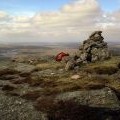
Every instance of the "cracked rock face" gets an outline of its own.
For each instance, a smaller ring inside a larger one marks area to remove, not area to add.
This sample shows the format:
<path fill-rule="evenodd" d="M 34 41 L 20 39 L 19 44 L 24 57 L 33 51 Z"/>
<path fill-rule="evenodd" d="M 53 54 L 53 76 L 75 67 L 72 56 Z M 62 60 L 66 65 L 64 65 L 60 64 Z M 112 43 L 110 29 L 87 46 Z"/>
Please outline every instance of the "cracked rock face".
<path fill-rule="evenodd" d="M 81 62 L 85 63 L 90 62 L 94 62 L 96 61 L 108 59 L 110 56 L 108 49 L 108 46 L 106 42 L 104 42 L 104 39 L 102 35 L 102 31 L 96 31 L 90 35 L 88 39 L 83 42 L 83 45 L 81 45 L 77 54 L 77 55 Z"/>

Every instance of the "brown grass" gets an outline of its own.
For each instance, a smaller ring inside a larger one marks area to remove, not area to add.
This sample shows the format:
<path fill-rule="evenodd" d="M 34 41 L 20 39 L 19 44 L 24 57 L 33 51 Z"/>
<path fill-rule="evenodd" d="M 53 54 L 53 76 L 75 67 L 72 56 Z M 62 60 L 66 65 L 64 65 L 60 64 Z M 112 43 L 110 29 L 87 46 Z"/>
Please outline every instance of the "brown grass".
<path fill-rule="evenodd" d="M 120 91 L 120 82 L 118 77 L 114 77 L 114 75 L 117 76 L 117 71 L 119 71 L 119 67 L 118 66 L 119 62 L 119 58 L 113 58 L 109 60 L 107 60 L 102 62 L 92 63 L 85 65 L 76 73 L 73 71 L 65 72 L 61 74 L 49 75 L 44 75 L 38 76 L 36 75 L 34 76 L 30 74 L 18 74 L 24 78 L 25 79 L 18 80 L 16 79 L 11 81 L 12 83 L 17 84 L 22 84 L 27 83 L 34 88 L 37 86 L 38 87 L 43 88 L 40 90 L 35 90 L 29 91 L 20 97 L 30 100 L 35 100 L 41 96 L 48 96 L 57 95 L 57 94 L 71 91 L 84 90 L 92 90 L 104 88 L 106 86 L 113 88 L 118 91 Z M 52 62 L 52 65 L 50 61 L 50 63 L 46 63 L 38 64 L 38 66 L 37 67 L 42 70 L 47 69 L 52 69 L 56 70 L 62 67 L 63 64 L 61 63 Z M 1 75 L 10 74 L 16 74 L 16 71 L 15 71 L 6 70 L 1 72 Z M 77 74 L 80 76 L 80 79 L 74 80 L 71 79 L 71 76 Z M 114 74 L 115 72 L 116 74 L 116 75 Z"/>
<path fill-rule="evenodd" d="M 16 87 L 12 85 L 4 85 L 2 88 L 3 91 L 14 91 L 12 90 L 16 89 Z"/>
<path fill-rule="evenodd" d="M 57 62 L 51 61 L 53 62 L 48 63 L 50 62 L 46 63 L 44 63 L 38 64 L 36 66 L 35 71 L 39 71 L 47 69 L 57 69 L 64 68 L 65 64 L 61 62 Z"/>
<path fill-rule="evenodd" d="M 115 73 L 119 70 L 118 67 L 108 66 L 97 66 L 99 67 L 95 67 L 91 69 L 92 68 L 87 68 L 83 69 L 85 70 L 85 72 L 91 73 L 102 74 L 106 74 L 111 75 Z"/>
<path fill-rule="evenodd" d="M 30 91 L 26 93 L 21 96 L 23 98 L 29 100 L 35 100 L 41 96 L 41 92 L 39 91 Z"/>
<path fill-rule="evenodd" d="M 27 78 L 20 78 L 16 79 L 10 80 L 11 83 L 16 84 L 22 84 L 27 83 Z"/>
<path fill-rule="evenodd" d="M 118 67 L 120 70 L 120 63 L 118 63 Z"/>
<path fill-rule="evenodd" d="M 20 73 L 19 72 L 12 69 L 3 69 L 5 70 L 0 70 L 0 76 L 9 74 L 12 75 Z"/>
<path fill-rule="evenodd" d="M 114 57 L 115 58 L 112 58 L 108 60 L 98 62 L 94 63 L 87 64 L 87 65 L 82 68 L 82 70 L 88 73 L 94 74 L 92 73 L 101 74 L 106 74 L 111 75 L 115 73 L 119 70 L 118 64 L 120 60 L 119 56 L 118 58 Z"/>

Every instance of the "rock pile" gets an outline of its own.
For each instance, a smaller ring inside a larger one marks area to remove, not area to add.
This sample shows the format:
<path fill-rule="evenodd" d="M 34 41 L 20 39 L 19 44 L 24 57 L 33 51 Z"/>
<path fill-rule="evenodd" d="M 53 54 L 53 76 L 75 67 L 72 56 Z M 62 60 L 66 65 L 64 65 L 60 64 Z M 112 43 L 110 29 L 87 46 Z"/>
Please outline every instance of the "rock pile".
<path fill-rule="evenodd" d="M 66 65 L 65 69 L 68 70 L 73 69 L 77 66 L 79 66 L 83 63 L 95 62 L 98 61 L 108 59 L 110 56 L 107 43 L 103 41 L 105 40 L 104 39 L 102 35 L 102 31 L 96 31 L 92 33 L 87 40 L 83 41 L 83 43 L 80 47 L 78 52 L 75 55 L 73 60 L 68 61 L 68 63 Z"/>
<path fill-rule="evenodd" d="M 104 39 L 102 35 L 101 36 L 102 32 L 103 31 L 96 31 L 94 32 L 90 35 L 88 39 L 83 42 L 83 45 L 80 46 L 79 51 L 76 56 L 80 59 L 78 60 L 81 61 L 84 63 L 90 62 L 94 62 L 96 61 L 108 59 L 110 55 L 109 54 L 107 43 L 103 41 Z"/>

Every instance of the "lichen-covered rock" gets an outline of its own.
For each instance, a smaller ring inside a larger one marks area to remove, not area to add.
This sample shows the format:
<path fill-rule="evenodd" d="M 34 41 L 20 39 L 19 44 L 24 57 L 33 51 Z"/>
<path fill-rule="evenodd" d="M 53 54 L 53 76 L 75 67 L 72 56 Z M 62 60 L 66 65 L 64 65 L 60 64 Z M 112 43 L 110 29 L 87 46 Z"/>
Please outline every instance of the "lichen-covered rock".
<path fill-rule="evenodd" d="M 33 65 L 31 65 L 23 63 L 17 63 L 13 68 L 14 70 L 19 72 L 22 73 L 28 73 L 32 72 L 35 68 L 35 66 Z"/>
<path fill-rule="evenodd" d="M 66 65 L 65 68 L 66 71 L 74 69 L 75 65 L 75 61 L 73 60 L 69 60 Z"/>
<path fill-rule="evenodd" d="M 75 100 L 75 102 L 77 102 L 82 105 L 87 105 L 93 107 L 103 107 L 113 109 L 118 109 L 120 108 L 120 104 L 118 99 L 114 92 L 109 88 L 105 87 L 107 88 L 100 89 L 98 90 L 82 91 L 68 92 L 58 95 L 56 98 L 57 101 L 61 100 L 65 101 L 73 99 L 71 100 Z"/>
<path fill-rule="evenodd" d="M 96 61 L 108 59 L 110 56 L 108 49 L 107 43 L 103 41 L 104 39 L 101 34 L 102 34 L 102 31 L 96 31 L 90 35 L 88 39 L 83 42 L 83 45 L 80 46 L 78 53 L 77 52 L 78 58 L 79 58 L 84 62 L 82 63 L 86 63 L 86 61 L 89 62 L 94 62 Z"/>
<path fill-rule="evenodd" d="M 104 60 L 110 58 L 110 54 L 109 52 L 107 43 L 103 41 L 104 39 L 102 35 L 102 31 L 96 31 L 92 33 L 87 40 L 83 41 L 83 43 L 81 46 L 80 44 L 79 51 L 75 53 L 74 60 L 74 62 L 71 62 L 71 60 L 68 60 L 68 61 L 65 68 L 67 70 L 71 70 L 75 68 L 77 66 L 79 66 L 80 68 L 81 64 L 85 64 L 90 62 L 94 62 Z"/>
<path fill-rule="evenodd" d="M 81 91 L 77 91 L 62 93 L 55 96 L 53 96 L 41 97 L 37 99 L 35 106 L 37 109 L 48 113 L 48 117 L 53 119 L 54 120 L 109 120 L 109 118 L 111 118 L 110 120 L 119 120 L 120 116 L 119 114 L 120 112 L 120 104 L 118 99 L 114 92 L 109 88 L 104 88 L 102 89 L 97 90 Z M 116 117 L 117 115 L 117 119 Z"/>
<path fill-rule="evenodd" d="M 3 95 L 5 94 L 0 91 L 0 120 L 48 120 L 45 114 L 35 110 L 32 103 L 23 99 L 16 97 L 9 96 Z"/>

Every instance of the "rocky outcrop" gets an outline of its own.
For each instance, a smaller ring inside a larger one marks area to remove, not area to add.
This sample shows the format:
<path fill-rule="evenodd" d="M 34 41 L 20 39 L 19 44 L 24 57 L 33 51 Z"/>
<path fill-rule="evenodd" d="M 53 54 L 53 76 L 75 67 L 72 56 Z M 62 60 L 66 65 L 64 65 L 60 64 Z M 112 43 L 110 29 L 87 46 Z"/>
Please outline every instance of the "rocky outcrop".
<path fill-rule="evenodd" d="M 71 70 L 76 68 L 76 66 L 79 66 L 80 67 L 82 63 L 86 63 L 99 61 L 104 60 L 109 58 L 110 56 L 107 43 L 103 41 L 105 40 L 104 39 L 102 35 L 102 31 L 96 31 L 92 33 L 87 40 L 83 41 L 83 44 L 79 47 L 79 51 L 77 51 L 73 59 L 70 59 L 67 63 L 65 67 L 65 70 Z"/>
<path fill-rule="evenodd" d="M 63 101 L 72 100 L 76 102 L 78 102 L 78 104 L 85 105 L 87 105 L 91 107 L 100 107 L 114 109 L 118 109 L 120 108 L 120 104 L 118 99 L 114 92 L 109 88 L 106 87 L 106 88 L 95 90 L 83 91 L 85 90 L 81 91 L 68 92 L 58 95 L 56 98 L 57 101 L 61 100 Z"/>
<path fill-rule="evenodd" d="M 110 55 L 109 54 L 107 43 L 103 41 L 104 39 L 102 35 L 102 31 L 96 31 L 92 33 L 87 40 L 83 41 L 83 45 L 81 45 L 78 52 L 76 56 L 78 57 L 78 61 L 80 62 L 80 61 L 84 63 L 90 62 L 94 62 L 96 61 L 108 59 Z"/>
<path fill-rule="evenodd" d="M 120 106 L 119 101 L 115 94 L 111 89 L 107 88 L 102 88 L 104 89 L 85 91 L 80 91 L 68 92 L 60 94 L 56 96 L 54 96 L 42 97 L 38 98 L 37 102 L 35 106 L 37 109 L 42 111 L 47 112 L 48 116 L 49 119 L 58 120 L 97 120 L 118 120 L 120 117 L 119 112 L 120 114 Z M 117 119 L 116 117 L 117 115 Z"/>
<path fill-rule="evenodd" d="M 35 110 L 31 102 L 29 102 L 23 99 L 17 97 L 13 97 L 4 95 L 5 94 L 0 91 L 0 120 L 49 120 L 46 117 L 46 115 L 42 113 Z"/>

